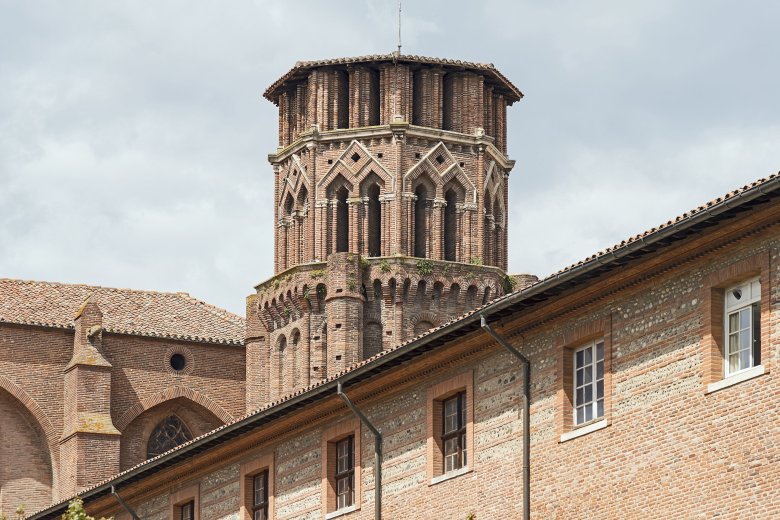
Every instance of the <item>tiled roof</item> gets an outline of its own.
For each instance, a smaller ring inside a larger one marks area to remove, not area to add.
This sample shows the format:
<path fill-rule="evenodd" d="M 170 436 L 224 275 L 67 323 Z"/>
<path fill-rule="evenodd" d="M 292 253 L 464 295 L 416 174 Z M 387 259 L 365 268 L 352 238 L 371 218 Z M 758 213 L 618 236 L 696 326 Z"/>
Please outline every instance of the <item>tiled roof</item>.
<path fill-rule="evenodd" d="M 404 342 L 357 363 L 325 380 L 296 391 L 170 450 L 91 486 L 81 492 L 80 496 L 87 497 L 92 493 L 105 492 L 109 484 L 117 484 L 126 479 L 138 479 L 147 471 L 154 471 L 158 463 L 164 468 L 178 461 L 168 460 L 180 454 L 186 458 L 185 451 L 193 445 L 211 441 L 218 442 L 217 437 L 222 435 L 226 440 L 236 435 L 239 428 L 251 428 L 254 422 L 265 417 L 272 417 L 276 410 L 283 414 L 283 409 L 297 400 L 303 400 L 309 394 L 308 402 L 322 397 L 323 390 L 344 378 L 349 378 L 362 371 L 378 373 L 382 365 L 390 366 L 400 352 L 424 346 L 435 341 L 446 341 L 448 335 L 461 336 L 469 331 L 465 329 L 482 315 L 489 317 L 508 305 L 532 299 L 546 288 L 556 286 L 565 280 L 563 274 L 574 274 L 586 265 L 605 265 L 616 258 L 615 252 L 633 245 L 642 247 L 661 237 L 662 232 L 678 226 L 694 225 L 695 219 L 712 210 L 722 212 L 752 201 L 766 193 L 771 193 L 776 197 L 780 189 L 780 173 L 756 181 L 685 213 L 659 226 L 634 236 L 589 257 L 520 290 L 503 296 L 465 313 Z M 55 518 L 66 506 L 69 500 L 63 500 L 47 509 L 34 513 L 31 518 Z M 741 200 L 749 191 L 752 198 Z M 193 450 L 192 455 L 200 451 Z"/>
<path fill-rule="evenodd" d="M 380 55 L 371 55 L 310 61 L 299 61 L 289 71 L 267 88 L 263 95 L 267 99 L 275 103 L 278 90 L 288 81 L 303 78 L 302 71 L 317 67 L 363 63 L 396 61 L 404 63 L 429 64 L 481 72 L 502 88 L 508 96 L 510 102 L 519 101 L 523 96 L 522 92 L 492 64 L 479 63 L 413 55 L 401 55 L 396 58 L 395 53 Z"/>
<path fill-rule="evenodd" d="M 63 328 L 73 328 L 75 314 L 88 297 L 98 305 L 103 315 L 103 327 L 107 332 L 242 346 L 244 338 L 244 318 L 192 297 L 186 293 L 173 293 L 111 288 L 78 284 L 68 284 L 0 278 L 0 322 Z"/>

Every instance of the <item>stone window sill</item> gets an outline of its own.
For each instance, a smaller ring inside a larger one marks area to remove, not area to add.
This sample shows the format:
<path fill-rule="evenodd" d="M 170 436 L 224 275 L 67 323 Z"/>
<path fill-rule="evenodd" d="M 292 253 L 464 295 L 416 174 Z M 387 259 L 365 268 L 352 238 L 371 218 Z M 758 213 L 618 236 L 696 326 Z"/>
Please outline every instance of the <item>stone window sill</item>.
<path fill-rule="evenodd" d="M 712 393 L 760 376 L 766 373 L 763 365 L 758 365 L 758 366 L 745 370 L 716 382 L 708 384 L 706 394 Z"/>
<path fill-rule="evenodd" d="M 346 507 L 332 512 L 325 515 L 325 519 L 328 520 L 346 515 L 353 512 L 357 511 L 359 509 L 354 505 L 352 506 Z"/>
<path fill-rule="evenodd" d="M 588 434 L 605 428 L 609 425 L 608 421 L 605 419 L 596 421 L 561 435 L 560 439 L 560 443 L 562 443 Z"/>
<path fill-rule="evenodd" d="M 434 485 L 460 476 L 471 472 L 471 467 L 464 467 L 464 468 L 446 473 L 433 478 L 431 480 L 429 485 Z"/>

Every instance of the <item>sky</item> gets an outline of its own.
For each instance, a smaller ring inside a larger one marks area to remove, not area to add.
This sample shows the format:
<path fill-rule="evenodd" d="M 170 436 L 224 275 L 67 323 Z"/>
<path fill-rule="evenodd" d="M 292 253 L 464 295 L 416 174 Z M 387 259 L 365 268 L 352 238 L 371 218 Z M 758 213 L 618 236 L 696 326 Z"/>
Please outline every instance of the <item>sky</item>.
<path fill-rule="evenodd" d="M 252 1 L 209 2 L 202 0 L 111 1 L 0 0 L 0 277 L 184 292 L 243 315 L 245 298 L 256 284 L 273 275 L 273 172 L 266 159 L 277 143 L 276 107 L 261 97 L 263 90 L 299 60 L 391 53 L 397 43 L 396 0 Z M 777 37 L 780 1 L 656 0 L 651 2 L 550 0 L 405 1 L 402 13 L 403 53 L 492 63 L 526 95 L 509 109 L 508 148 L 516 164 L 509 181 L 509 272 L 544 276 L 747 183 L 780 171 L 780 41 Z"/>

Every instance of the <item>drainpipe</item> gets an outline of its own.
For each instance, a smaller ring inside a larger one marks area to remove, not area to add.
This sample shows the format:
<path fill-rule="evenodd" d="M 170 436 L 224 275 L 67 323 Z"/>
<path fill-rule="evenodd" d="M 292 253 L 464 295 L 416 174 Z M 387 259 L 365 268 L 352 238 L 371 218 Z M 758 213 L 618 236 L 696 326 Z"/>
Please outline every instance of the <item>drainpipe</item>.
<path fill-rule="evenodd" d="M 375 507 L 374 516 L 375 520 L 381 520 L 381 503 L 382 481 L 382 469 L 381 465 L 382 453 L 382 435 L 378 430 L 367 418 L 351 401 L 347 395 L 342 390 L 342 382 L 337 382 L 337 393 L 339 396 L 364 425 L 371 431 L 374 437 L 375 455 L 374 470 L 375 468 Z"/>
<path fill-rule="evenodd" d="M 111 493 L 117 500 L 120 504 L 130 515 L 134 520 L 141 520 L 139 516 L 135 512 L 121 497 L 116 491 L 114 484 L 111 487 Z"/>
<path fill-rule="evenodd" d="M 523 400 L 523 516 L 524 520 L 530 520 L 530 403 L 530 379 L 531 365 L 529 359 L 508 342 L 490 327 L 484 315 L 481 315 L 481 327 L 503 347 L 518 359 L 523 364 L 524 372 L 524 380 L 522 402 Z"/>

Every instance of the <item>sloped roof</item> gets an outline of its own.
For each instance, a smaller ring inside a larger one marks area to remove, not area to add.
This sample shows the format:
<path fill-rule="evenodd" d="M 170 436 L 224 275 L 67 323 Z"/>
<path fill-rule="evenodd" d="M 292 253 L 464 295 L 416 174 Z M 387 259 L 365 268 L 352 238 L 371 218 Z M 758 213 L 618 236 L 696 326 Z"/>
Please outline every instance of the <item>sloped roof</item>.
<path fill-rule="evenodd" d="M 780 197 L 780 172 L 743 186 L 647 231 L 629 238 L 528 286 L 467 312 L 402 343 L 357 363 L 325 380 L 296 391 L 159 455 L 95 484 L 78 494 L 87 501 L 108 494 L 113 487 L 134 482 L 286 415 L 321 399 L 333 396 L 337 384 L 342 383 L 347 388 L 457 339 L 480 328 L 481 316 L 494 321 L 508 314 L 517 312 L 546 300 L 573 286 L 580 285 L 609 270 L 620 267 L 627 261 L 649 254 L 762 204 L 776 203 Z M 68 500 L 63 500 L 46 509 L 31 514 L 30 520 L 57 518 L 67 508 Z"/>
<path fill-rule="evenodd" d="M 457 69 L 474 71 L 485 75 L 489 80 L 500 88 L 507 97 L 510 103 L 520 100 L 523 96 L 522 92 L 491 63 L 490 64 L 412 55 L 403 55 L 397 56 L 393 53 L 380 55 L 370 55 L 309 61 L 299 61 L 286 73 L 267 88 L 263 95 L 267 99 L 277 104 L 278 93 L 285 85 L 304 80 L 307 70 L 319 67 L 345 65 L 364 63 L 392 62 L 396 61 L 400 63 L 437 65 Z"/>
<path fill-rule="evenodd" d="M 242 346 L 244 339 L 244 318 L 192 297 L 186 293 L 177 293 L 111 288 L 96 286 L 0 278 L 0 322 L 61 328 L 73 328 L 75 314 L 88 297 L 98 305 L 103 315 L 103 327 L 107 332 Z"/>

